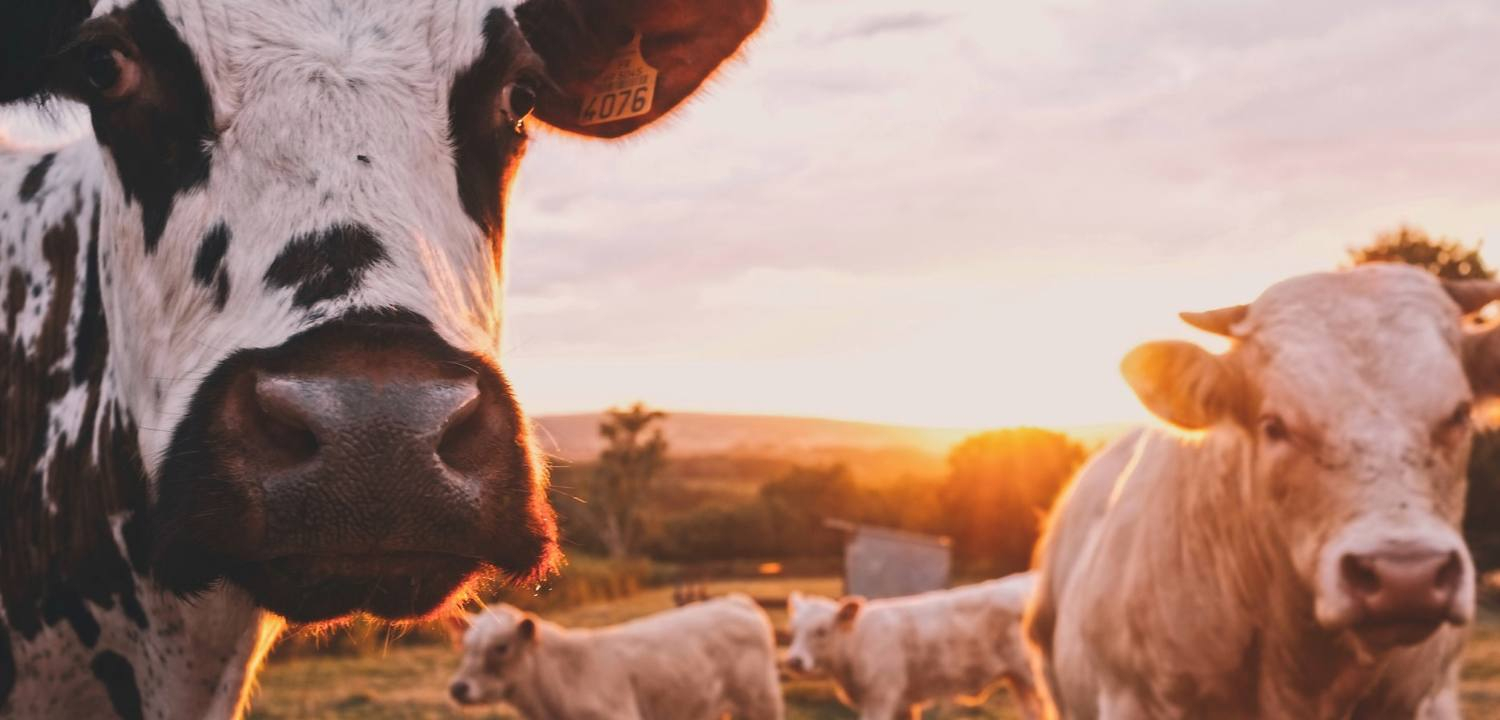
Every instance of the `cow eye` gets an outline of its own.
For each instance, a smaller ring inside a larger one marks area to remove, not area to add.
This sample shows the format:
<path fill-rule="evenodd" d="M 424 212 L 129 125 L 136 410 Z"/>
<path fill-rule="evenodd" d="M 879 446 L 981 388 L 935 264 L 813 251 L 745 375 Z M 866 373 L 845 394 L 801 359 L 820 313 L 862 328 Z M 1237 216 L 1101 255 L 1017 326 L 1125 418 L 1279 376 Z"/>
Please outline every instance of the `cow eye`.
<path fill-rule="evenodd" d="M 119 99 L 133 92 L 139 84 L 140 73 L 135 63 L 118 50 L 99 44 L 90 44 L 83 48 L 81 62 L 82 75 L 92 92 L 106 99 Z"/>
<path fill-rule="evenodd" d="M 507 85 L 502 92 L 502 105 L 508 119 L 513 122 L 518 123 L 528 116 L 534 111 L 537 101 L 537 93 L 532 84 L 526 81 L 517 81 Z"/>
<path fill-rule="evenodd" d="M 1445 422 L 1445 425 L 1451 428 L 1456 429 L 1465 427 L 1469 425 L 1471 421 L 1472 406 L 1470 402 L 1466 401 L 1459 404 Z"/>
<path fill-rule="evenodd" d="M 1289 433 L 1284 421 L 1278 416 L 1273 414 L 1269 414 L 1262 417 L 1260 421 L 1261 431 L 1265 438 L 1273 442 L 1281 442 L 1288 439 Z"/>

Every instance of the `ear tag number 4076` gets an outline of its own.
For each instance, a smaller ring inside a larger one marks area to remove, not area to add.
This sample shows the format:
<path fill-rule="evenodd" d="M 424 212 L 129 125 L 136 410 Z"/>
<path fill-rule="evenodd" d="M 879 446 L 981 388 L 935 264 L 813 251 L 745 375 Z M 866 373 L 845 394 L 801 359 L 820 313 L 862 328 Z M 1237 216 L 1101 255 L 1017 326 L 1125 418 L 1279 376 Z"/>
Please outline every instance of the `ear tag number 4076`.
<path fill-rule="evenodd" d="M 588 126 L 621 120 L 647 114 L 651 110 L 658 71 L 645 62 L 640 51 L 640 38 L 638 34 L 618 55 L 609 62 L 604 71 L 594 82 L 591 93 L 584 99 L 579 120 L 580 125 Z"/>

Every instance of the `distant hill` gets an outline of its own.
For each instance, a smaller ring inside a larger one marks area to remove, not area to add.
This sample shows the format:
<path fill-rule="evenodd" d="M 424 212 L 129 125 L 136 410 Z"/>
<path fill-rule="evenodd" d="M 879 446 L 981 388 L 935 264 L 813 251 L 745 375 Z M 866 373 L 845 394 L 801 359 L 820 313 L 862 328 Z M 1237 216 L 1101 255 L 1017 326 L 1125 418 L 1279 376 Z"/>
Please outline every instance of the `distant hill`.
<path fill-rule="evenodd" d="M 938 456 L 945 455 L 949 447 L 975 430 L 958 428 L 932 428 L 800 417 L 674 412 L 670 411 L 662 429 L 674 455 L 697 455 L 720 454 L 786 456 L 818 455 L 827 450 L 871 451 L 900 448 Z M 538 438 L 544 451 L 556 457 L 575 462 L 593 459 L 602 448 L 603 442 L 598 433 L 599 413 L 536 416 Z"/>
<path fill-rule="evenodd" d="M 674 456 L 713 455 L 754 455 L 815 461 L 819 458 L 836 458 L 844 454 L 875 455 L 896 451 L 926 455 L 941 461 L 953 444 L 981 430 L 970 428 L 939 428 L 802 417 L 682 412 L 669 412 L 663 429 Z M 536 416 L 538 438 L 544 451 L 553 456 L 573 463 L 595 458 L 604 444 L 598 433 L 599 414 L 564 414 Z M 1103 424 L 1060 429 L 1090 446 L 1105 443 L 1132 427 L 1128 424 Z"/>

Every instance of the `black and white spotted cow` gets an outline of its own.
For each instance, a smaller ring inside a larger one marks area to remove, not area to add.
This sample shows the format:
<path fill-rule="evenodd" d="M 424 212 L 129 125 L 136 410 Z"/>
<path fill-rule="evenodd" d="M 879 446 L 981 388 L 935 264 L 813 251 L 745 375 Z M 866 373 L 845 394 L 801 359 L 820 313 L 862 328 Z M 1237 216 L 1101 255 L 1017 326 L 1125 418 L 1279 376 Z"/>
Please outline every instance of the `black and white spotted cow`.
<path fill-rule="evenodd" d="M 692 94 L 763 20 L 765 0 L 528 0 L 510 8 L 479 0 L 7 0 L 0 8 L 0 103 L 58 95 L 87 104 L 93 132 L 88 140 L 43 152 L 0 148 L 0 717 L 228 717 L 240 714 L 257 663 L 285 622 L 327 622 L 356 612 L 403 619 L 440 611 L 479 573 L 533 579 L 556 565 L 556 530 L 526 424 L 498 365 L 505 195 L 533 123 L 596 137 L 621 136 L 649 123 Z"/>

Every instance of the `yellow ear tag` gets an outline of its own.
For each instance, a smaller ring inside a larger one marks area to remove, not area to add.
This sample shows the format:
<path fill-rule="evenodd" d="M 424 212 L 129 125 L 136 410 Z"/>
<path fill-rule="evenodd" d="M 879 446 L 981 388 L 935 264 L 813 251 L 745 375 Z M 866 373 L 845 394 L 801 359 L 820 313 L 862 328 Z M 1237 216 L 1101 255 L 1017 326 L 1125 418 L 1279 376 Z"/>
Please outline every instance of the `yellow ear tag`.
<path fill-rule="evenodd" d="M 602 74 L 593 82 L 591 92 L 584 100 L 578 124 L 585 126 L 600 124 L 635 117 L 649 113 L 653 102 L 657 76 L 657 71 L 645 62 L 640 51 L 640 36 L 638 33 L 623 50 L 609 62 Z"/>

